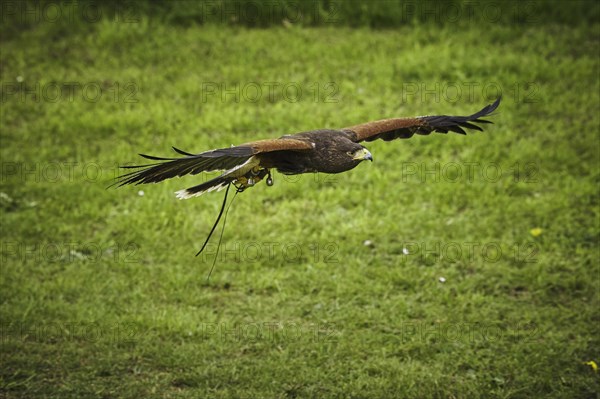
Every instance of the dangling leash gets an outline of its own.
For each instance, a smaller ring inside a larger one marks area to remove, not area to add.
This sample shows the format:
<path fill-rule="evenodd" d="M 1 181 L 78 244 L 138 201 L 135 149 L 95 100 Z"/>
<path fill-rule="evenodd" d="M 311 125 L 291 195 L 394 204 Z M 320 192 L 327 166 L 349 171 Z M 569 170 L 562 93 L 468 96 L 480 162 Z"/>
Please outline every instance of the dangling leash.
<path fill-rule="evenodd" d="M 227 217 L 228 212 L 236 197 L 238 193 L 243 191 L 245 189 L 236 186 L 236 192 L 232 200 L 227 207 L 227 209 L 225 209 L 227 201 L 229 190 L 232 183 L 230 182 L 227 187 L 221 208 L 218 216 L 211 230 L 202 247 L 196 255 L 196 257 L 201 254 L 207 245 L 217 226 L 224 212 L 225 214 L 219 239 L 216 253 L 209 273 L 207 277 L 207 281 L 209 280 L 214 269 L 219 252 L 226 223 Z"/>

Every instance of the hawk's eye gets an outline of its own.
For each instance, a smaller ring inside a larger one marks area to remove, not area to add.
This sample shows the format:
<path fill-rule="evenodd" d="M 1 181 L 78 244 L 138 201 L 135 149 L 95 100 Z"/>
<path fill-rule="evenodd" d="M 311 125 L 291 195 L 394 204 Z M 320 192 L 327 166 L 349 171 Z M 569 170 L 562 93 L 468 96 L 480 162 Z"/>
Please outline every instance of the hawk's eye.
<path fill-rule="evenodd" d="M 348 155 L 352 157 L 355 156 L 355 152 L 353 151 L 348 151 L 347 154 Z"/>

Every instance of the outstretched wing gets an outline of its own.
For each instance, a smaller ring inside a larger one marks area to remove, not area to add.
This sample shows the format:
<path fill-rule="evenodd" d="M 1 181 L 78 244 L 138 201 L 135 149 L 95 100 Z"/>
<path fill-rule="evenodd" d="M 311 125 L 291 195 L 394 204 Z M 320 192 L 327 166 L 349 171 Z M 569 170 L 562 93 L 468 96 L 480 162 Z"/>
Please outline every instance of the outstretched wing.
<path fill-rule="evenodd" d="M 342 129 L 351 135 L 355 142 L 380 140 L 389 141 L 400 138 L 404 139 L 412 137 L 414 134 L 427 135 L 433 132 L 448 133 L 449 131 L 465 135 L 466 133 L 465 129 L 484 130 L 475 124 L 493 123 L 479 118 L 481 118 L 490 114 L 497 108 L 502 98 L 498 98 L 494 103 L 488 105 L 478 112 L 469 116 L 424 116 L 409 118 L 394 118 L 370 122 Z"/>
<path fill-rule="evenodd" d="M 116 184 L 120 186 L 131 184 L 138 184 L 157 183 L 169 178 L 182 176 L 190 174 L 195 175 L 202 172 L 224 170 L 230 174 L 241 169 L 242 165 L 258 166 L 260 161 L 257 156 L 254 162 L 249 162 L 252 157 L 262 153 L 285 150 L 296 151 L 309 150 L 313 148 L 309 142 L 296 139 L 280 138 L 282 139 L 262 140 L 226 148 L 218 149 L 197 154 L 188 153 L 173 147 L 174 151 L 184 156 L 179 158 L 166 158 L 140 154 L 144 158 L 159 162 L 145 165 L 127 166 L 121 168 L 137 170 L 118 176 Z"/>

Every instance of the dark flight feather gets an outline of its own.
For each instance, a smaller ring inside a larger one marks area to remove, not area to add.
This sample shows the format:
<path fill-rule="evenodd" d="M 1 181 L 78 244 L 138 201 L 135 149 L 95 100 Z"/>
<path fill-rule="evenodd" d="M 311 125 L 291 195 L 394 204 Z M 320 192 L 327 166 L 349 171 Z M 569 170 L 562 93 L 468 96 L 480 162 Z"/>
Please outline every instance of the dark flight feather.
<path fill-rule="evenodd" d="M 460 134 L 466 135 L 467 133 L 463 128 L 483 131 L 483 129 L 473 123 L 493 123 L 479 118 L 489 115 L 497 108 L 502 98 L 498 98 L 495 102 L 485 107 L 478 112 L 469 116 L 449 116 L 445 115 L 435 116 L 427 116 L 408 118 L 396 118 L 380 120 L 345 128 L 344 130 L 354 135 L 354 141 L 358 142 L 365 141 L 369 142 L 379 139 L 386 141 L 390 141 L 399 138 L 405 139 L 411 137 L 415 134 L 423 135 L 427 135 L 433 132 L 446 133 L 450 131 Z"/>

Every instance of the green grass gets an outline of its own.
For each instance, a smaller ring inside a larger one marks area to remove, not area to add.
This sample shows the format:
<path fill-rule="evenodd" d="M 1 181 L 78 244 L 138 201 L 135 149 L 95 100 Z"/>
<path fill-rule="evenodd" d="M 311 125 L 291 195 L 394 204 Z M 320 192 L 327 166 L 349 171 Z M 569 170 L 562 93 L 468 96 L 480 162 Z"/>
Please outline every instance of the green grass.
<path fill-rule="evenodd" d="M 249 397 L 595 398 L 600 390 L 599 374 L 584 362 L 600 363 L 598 235 L 599 24 L 468 24 L 458 29 L 429 23 L 376 31 L 344 27 L 247 29 L 239 27 L 175 25 L 142 18 L 134 24 L 100 22 L 81 29 L 45 24 L 28 28 L 2 41 L 1 178 L 2 240 L 0 284 L 0 396 L 8 398 L 53 397 L 214 398 Z M 238 196 L 229 214 L 220 257 L 210 282 L 205 281 L 217 244 L 210 244 L 208 256 L 193 257 L 219 212 L 221 193 L 179 202 L 172 192 L 196 184 L 202 177 L 188 177 L 150 186 L 106 190 L 118 164 L 139 162 L 138 152 L 168 156 L 171 145 L 194 152 L 315 128 L 347 126 L 379 118 L 439 113 L 468 114 L 493 100 L 501 91 L 503 103 L 484 134 L 418 137 L 404 141 L 367 143 L 376 160 L 341 175 L 276 176 L 273 188 L 262 183 Z M 277 89 L 267 96 L 268 81 L 303 89 L 298 99 Z M 265 91 L 256 102 L 251 91 L 255 83 Z M 70 81 L 56 101 L 53 88 Z M 242 90 L 237 101 L 225 89 Z M 201 89 L 217 87 L 214 95 Z M 39 92 L 38 102 L 27 91 Z"/>

